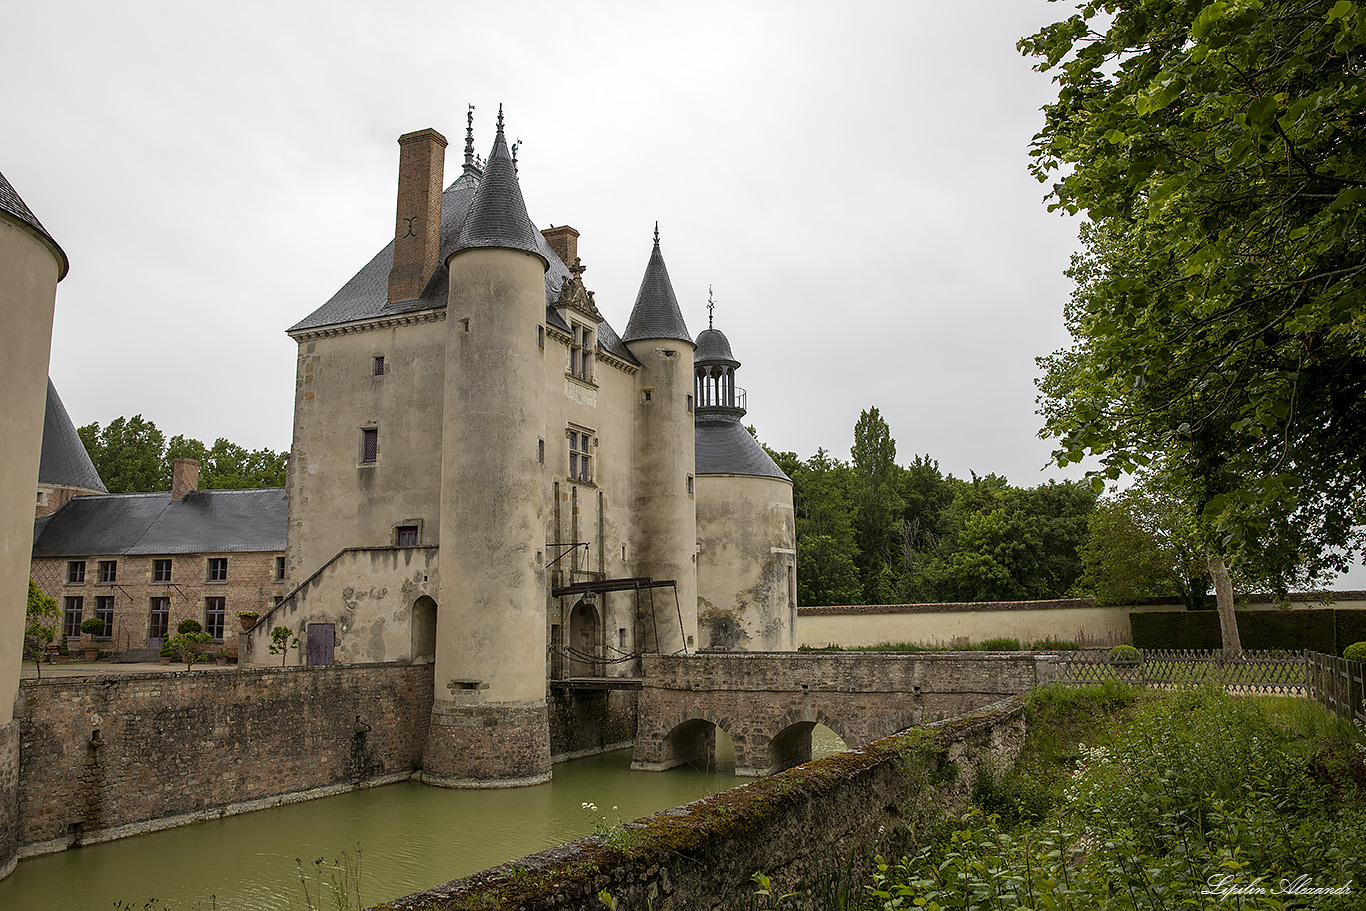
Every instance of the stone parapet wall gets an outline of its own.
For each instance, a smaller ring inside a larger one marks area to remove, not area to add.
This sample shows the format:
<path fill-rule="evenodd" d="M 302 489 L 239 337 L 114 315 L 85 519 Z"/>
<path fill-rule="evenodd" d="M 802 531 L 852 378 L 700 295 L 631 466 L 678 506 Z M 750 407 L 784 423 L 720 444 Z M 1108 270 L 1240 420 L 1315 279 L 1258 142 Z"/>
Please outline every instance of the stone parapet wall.
<path fill-rule="evenodd" d="M 663 769 L 699 759 L 698 754 L 709 751 L 711 724 L 727 732 L 735 745 L 737 774 L 761 775 L 809 757 L 809 731 L 817 722 L 833 729 L 850 747 L 859 747 L 912 725 L 952 717 L 1029 689 L 1041 681 L 1040 658 L 1030 654 L 964 652 L 936 654 L 792 652 L 711 654 L 687 657 L 645 657 L 634 768 Z"/>
<path fill-rule="evenodd" d="M 939 813 L 961 811 L 970 796 L 977 770 L 984 761 L 1005 767 L 1019 755 L 1025 732 L 1023 704 L 1012 698 L 973 715 L 880 740 L 862 750 L 833 755 L 628 825 L 614 848 L 595 837 L 565 845 L 381 905 L 375 911 L 432 911 L 449 908 L 519 908 L 529 911 L 603 908 L 598 891 L 607 890 L 620 908 L 707 911 L 739 906 L 754 887 L 749 877 L 757 870 L 771 876 L 776 895 L 810 882 L 817 874 L 851 862 L 851 873 L 865 877 L 876 855 L 897 856 L 915 843 L 917 828 Z"/>
<path fill-rule="evenodd" d="M 197 671 L 22 681 L 16 713 L 22 746 L 18 758 L 18 805 L 21 854 L 27 856 L 279 803 L 290 797 L 406 779 L 420 762 L 432 705 L 432 666 L 392 664 L 298 669 L 253 669 L 230 673 Z M 0 786 L 4 775 L 4 753 L 0 749 Z"/>
<path fill-rule="evenodd" d="M 20 726 L 17 720 L 0 726 L 0 879 L 12 871 L 18 860 L 20 836 L 19 803 Z"/>

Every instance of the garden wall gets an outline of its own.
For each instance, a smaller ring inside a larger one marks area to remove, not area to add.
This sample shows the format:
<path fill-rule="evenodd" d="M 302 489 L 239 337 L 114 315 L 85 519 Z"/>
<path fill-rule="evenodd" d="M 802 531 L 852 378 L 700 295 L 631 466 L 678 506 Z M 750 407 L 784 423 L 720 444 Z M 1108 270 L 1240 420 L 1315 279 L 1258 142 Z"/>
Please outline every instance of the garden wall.
<path fill-rule="evenodd" d="M 986 760 L 1002 765 L 1015 761 L 1023 743 L 1025 726 L 1022 701 L 1014 697 L 971 716 L 919 728 L 878 741 L 861 750 L 837 754 L 641 820 L 611 834 L 612 845 L 594 837 L 565 845 L 382 905 L 376 909 L 519 908 L 529 911 L 557 909 L 602 909 L 598 890 L 608 890 L 622 909 L 716 909 L 728 907 L 754 888 L 749 878 L 757 870 L 768 874 L 781 892 L 848 864 L 855 875 L 867 874 L 875 854 L 897 855 L 913 841 L 918 824 L 943 811 L 957 811 L 967 804 L 978 767 Z"/>
<path fill-rule="evenodd" d="M 1366 640 L 1366 608 L 1331 608 L 1282 610 L 1268 609 L 1238 609 L 1236 615 L 1242 648 L 1256 650 L 1281 649 L 1314 651 L 1340 657 L 1343 649 L 1354 642 Z M 1131 617 L 1133 644 L 1139 648 L 1156 649 L 1217 649 L 1223 647 L 1218 615 L 1212 611 L 1158 611 Z"/>
<path fill-rule="evenodd" d="M 853 605 L 798 608 L 797 644 L 819 649 L 831 644 L 854 648 L 905 642 L 934 646 L 975 643 L 996 638 L 1015 638 L 1023 645 L 1046 639 L 1074 642 L 1083 647 L 1106 647 L 1131 643 L 1130 615 L 1154 612 L 1184 612 L 1184 607 L 1174 598 L 1141 605 L 1096 605 L 1091 599 L 1063 599 L 1047 601 L 985 602 L 890 605 Z M 1291 594 L 1291 608 L 1323 607 L 1327 598 L 1339 609 L 1366 609 L 1366 591 Z M 1268 597 L 1254 596 L 1239 600 L 1240 610 L 1278 610 L 1281 606 Z"/>
<path fill-rule="evenodd" d="M 198 671 L 22 681 L 16 712 L 20 735 L 18 801 L 21 856 L 29 856 L 350 789 L 405 779 L 419 765 L 432 705 L 432 665 L 391 664 L 318 668 L 253 668 L 231 673 Z"/>

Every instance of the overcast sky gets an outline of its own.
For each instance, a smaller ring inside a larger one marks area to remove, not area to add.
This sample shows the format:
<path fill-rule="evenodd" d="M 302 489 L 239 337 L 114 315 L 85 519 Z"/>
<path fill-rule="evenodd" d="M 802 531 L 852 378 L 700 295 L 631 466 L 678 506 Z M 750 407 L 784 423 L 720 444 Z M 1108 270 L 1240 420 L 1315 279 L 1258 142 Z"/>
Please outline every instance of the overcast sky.
<path fill-rule="evenodd" d="M 467 103 L 476 105 L 476 149 L 487 155 L 498 103 L 503 103 L 532 222 L 576 226 L 587 284 L 612 326 L 623 331 L 649 254 L 654 223 L 690 331 L 706 329 L 709 285 L 749 393 L 750 420 L 768 445 L 809 457 L 820 445 L 846 459 L 859 410 L 877 405 L 891 426 L 901 462 L 926 452 L 955 474 L 998 472 L 1017 484 L 1039 484 L 1050 446 L 1036 437 L 1034 358 L 1066 343 L 1061 316 L 1076 225 L 1044 207 L 1044 188 L 1029 176 L 1027 148 L 1052 87 L 1015 49 L 1015 41 L 1069 10 L 1043 1 L 784 3 L 122 3 L 15 4 L 7 11 L 0 168 L 69 255 L 73 268 L 59 288 L 50 373 L 77 425 L 140 413 L 166 432 L 282 450 L 289 448 L 296 347 L 283 331 L 320 305 L 393 236 L 399 134 L 431 126 L 448 137 L 447 183 L 458 174 Z"/>

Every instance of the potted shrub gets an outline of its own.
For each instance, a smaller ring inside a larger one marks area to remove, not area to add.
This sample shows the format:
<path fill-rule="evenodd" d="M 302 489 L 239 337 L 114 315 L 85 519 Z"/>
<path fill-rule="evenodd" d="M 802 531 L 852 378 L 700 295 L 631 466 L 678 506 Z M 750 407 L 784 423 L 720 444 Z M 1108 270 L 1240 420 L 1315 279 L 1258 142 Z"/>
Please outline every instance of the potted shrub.
<path fill-rule="evenodd" d="M 169 641 L 161 647 L 159 654 L 159 660 L 162 665 L 168 665 L 170 664 L 174 654 L 169 642 Z"/>
<path fill-rule="evenodd" d="M 67 636 L 63 634 L 60 640 L 58 652 L 58 659 L 59 663 L 65 663 L 69 660 L 70 654 Z"/>
<path fill-rule="evenodd" d="M 84 648 L 86 661 L 94 661 L 98 659 L 99 649 L 93 640 L 103 635 L 105 626 L 104 621 L 96 616 L 84 620 L 80 626 L 81 632 L 90 638 Z"/>
<path fill-rule="evenodd" d="M 236 612 L 243 631 L 249 630 L 256 623 L 260 616 L 258 612 L 249 610 Z"/>

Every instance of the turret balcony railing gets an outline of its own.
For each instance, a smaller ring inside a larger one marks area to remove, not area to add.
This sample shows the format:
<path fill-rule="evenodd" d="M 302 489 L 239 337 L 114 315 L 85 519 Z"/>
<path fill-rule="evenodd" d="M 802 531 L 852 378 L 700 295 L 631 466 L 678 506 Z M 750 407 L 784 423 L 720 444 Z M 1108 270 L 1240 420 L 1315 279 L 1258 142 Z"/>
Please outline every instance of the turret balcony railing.
<path fill-rule="evenodd" d="M 745 389 L 736 387 L 732 390 L 730 397 L 734 401 L 726 401 L 727 396 L 725 390 L 720 390 L 713 386 L 709 389 L 704 387 L 697 391 L 698 400 L 697 409 L 720 408 L 746 410 L 747 394 Z"/>

